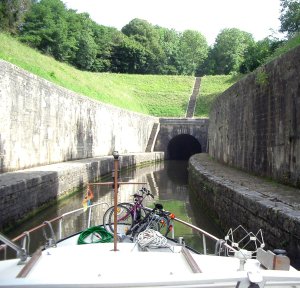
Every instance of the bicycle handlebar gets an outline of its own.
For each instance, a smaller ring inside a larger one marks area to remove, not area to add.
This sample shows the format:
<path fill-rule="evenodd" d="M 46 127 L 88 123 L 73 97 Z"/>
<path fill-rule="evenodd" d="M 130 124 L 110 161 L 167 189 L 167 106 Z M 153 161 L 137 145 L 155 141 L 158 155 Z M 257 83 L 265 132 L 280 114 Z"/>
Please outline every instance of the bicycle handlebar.
<path fill-rule="evenodd" d="M 154 200 L 154 195 L 149 191 L 151 190 L 149 190 L 144 187 L 143 187 L 139 190 L 142 194 L 146 194 L 146 196 L 149 196 L 153 198 Z M 137 197 L 135 196 L 141 197 L 142 197 L 142 196 L 136 193 L 133 195 L 131 196 Z"/>
<path fill-rule="evenodd" d="M 154 200 L 154 195 L 149 191 L 151 190 L 149 190 L 144 187 L 142 188 L 144 192 L 145 192 L 147 196 L 151 196 Z"/>
<path fill-rule="evenodd" d="M 175 217 L 175 216 L 172 212 L 164 210 L 163 207 L 163 205 L 158 203 L 157 203 L 152 211 L 154 212 L 155 210 L 159 210 L 159 214 L 164 215 L 170 218 L 170 219 L 174 219 Z"/>

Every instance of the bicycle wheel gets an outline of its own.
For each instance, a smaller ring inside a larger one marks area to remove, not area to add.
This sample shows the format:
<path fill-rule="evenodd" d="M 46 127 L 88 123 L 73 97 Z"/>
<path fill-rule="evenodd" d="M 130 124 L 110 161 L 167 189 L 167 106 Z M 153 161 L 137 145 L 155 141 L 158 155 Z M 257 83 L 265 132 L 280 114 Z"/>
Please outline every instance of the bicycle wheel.
<path fill-rule="evenodd" d="M 126 234 L 127 231 L 132 227 L 133 223 L 133 218 L 129 209 L 125 206 L 121 204 L 117 204 L 117 233 L 120 234 Z M 114 211 L 114 207 L 111 207 L 108 216 L 108 225 L 109 229 L 113 234 L 114 230 L 114 215 L 115 215 Z"/>
<path fill-rule="evenodd" d="M 115 207 L 111 206 L 113 207 L 109 207 L 104 214 L 103 219 L 103 227 L 104 227 L 106 231 L 111 233 L 113 231 L 111 231 L 109 226 L 109 222 L 108 217 L 109 219 L 109 215 L 111 212 L 111 210 Z"/>

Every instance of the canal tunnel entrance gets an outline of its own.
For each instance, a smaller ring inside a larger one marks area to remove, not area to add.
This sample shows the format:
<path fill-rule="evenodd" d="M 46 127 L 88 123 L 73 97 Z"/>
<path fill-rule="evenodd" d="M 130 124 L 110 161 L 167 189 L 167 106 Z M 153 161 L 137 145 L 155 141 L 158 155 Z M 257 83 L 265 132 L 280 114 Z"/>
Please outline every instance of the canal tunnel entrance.
<path fill-rule="evenodd" d="M 171 139 L 168 145 L 168 159 L 171 160 L 187 160 L 193 155 L 197 153 L 201 153 L 202 151 L 201 146 L 198 140 L 194 137 L 190 135 L 186 134 L 181 134 Z"/>

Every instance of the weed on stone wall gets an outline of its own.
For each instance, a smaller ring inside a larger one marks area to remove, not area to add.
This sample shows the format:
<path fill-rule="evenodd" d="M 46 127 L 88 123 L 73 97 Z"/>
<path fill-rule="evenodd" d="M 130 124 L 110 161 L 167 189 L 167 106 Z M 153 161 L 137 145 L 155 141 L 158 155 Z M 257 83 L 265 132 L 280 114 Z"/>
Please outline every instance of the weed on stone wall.
<path fill-rule="evenodd" d="M 262 67 L 258 69 L 256 75 L 256 79 L 255 77 L 256 84 L 261 85 L 259 86 L 264 86 L 268 84 L 268 75 L 264 67 Z"/>

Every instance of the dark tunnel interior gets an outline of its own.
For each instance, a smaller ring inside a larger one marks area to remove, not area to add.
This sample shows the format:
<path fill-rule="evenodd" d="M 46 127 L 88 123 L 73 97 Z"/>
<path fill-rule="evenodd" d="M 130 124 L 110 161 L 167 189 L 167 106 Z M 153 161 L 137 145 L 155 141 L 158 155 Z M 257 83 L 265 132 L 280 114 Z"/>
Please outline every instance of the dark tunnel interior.
<path fill-rule="evenodd" d="M 170 140 L 169 144 L 168 145 L 168 159 L 171 160 L 187 160 L 193 155 L 197 153 L 201 153 L 201 146 L 198 140 L 194 137 L 190 135 L 184 134 L 177 136 Z"/>

